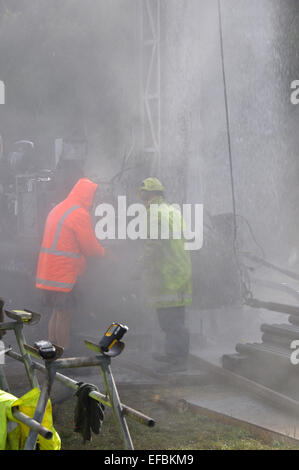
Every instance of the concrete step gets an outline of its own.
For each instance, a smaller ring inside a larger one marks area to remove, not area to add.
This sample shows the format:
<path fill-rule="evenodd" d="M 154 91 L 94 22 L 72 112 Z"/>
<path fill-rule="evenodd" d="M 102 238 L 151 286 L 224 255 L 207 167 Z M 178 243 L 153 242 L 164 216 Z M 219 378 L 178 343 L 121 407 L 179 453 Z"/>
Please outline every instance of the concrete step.
<path fill-rule="evenodd" d="M 223 367 L 228 370 L 236 374 L 240 375 L 274 390 L 292 397 L 297 400 L 299 399 L 299 374 L 294 372 L 294 366 L 289 365 L 285 366 L 277 366 L 277 362 L 273 361 L 273 357 L 269 358 L 267 355 L 262 356 L 257 359 L 255 355 L 250 355 L 233 354 L 223 356 Z"/>
<path fill-rule="evenodd" d="M 292 350 L 290 348 L 284 347 L 281 345 L 276 345 L 261 343 L 252 343 L 242 344 L 240 343 L 236 345 L 236 351 L 241 354 L 246 356 L 251 355 L 258 357 L 264 356 L 274 360 L 286 362 L 286 363 L 291 365 L 290 358 Z"/>

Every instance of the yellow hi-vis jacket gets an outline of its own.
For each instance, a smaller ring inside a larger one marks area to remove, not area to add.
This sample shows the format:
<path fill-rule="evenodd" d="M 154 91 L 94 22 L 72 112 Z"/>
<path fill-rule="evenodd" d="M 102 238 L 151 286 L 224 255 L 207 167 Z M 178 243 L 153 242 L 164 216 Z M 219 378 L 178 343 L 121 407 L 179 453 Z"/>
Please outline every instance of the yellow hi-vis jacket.
<path fill-rule="evenodd" d="M 161 195 L 153 198 L 147 206 L 147 221 L 148 237 L 145 243 L 144 252 L 139 262 L 139 267 L 145 272 L 148 285 L 147 293 L 154 308 L 164 308 L 186 306 L 192 304 L 192 268 L 190 255 L 189 251 L 185 251 L 185 241 L 183 237 L 175 238 L 174 235 L 175 231 L 181 232 L 185 224 L 181 212 L 176 208 L 167 203 Z M 162 233 L 163 223 L 169 232 L 169 239 L 163 239 L 161 235 Z M 156 212 L 151 212 L 152 206 L 156 206 Z M 152 228 L 155 233 L 155 237 L 152 237 Z"/>
<path fill-rule="evenodd" d="M 29 428 L 15 419 L 12 413 L 12 408 L 17 407 L 22 412 L 33 419 L 40 392 L 39 388 L 35 388 L 19 398 L 19 399 L 8 393 L 0 390 L 0 450 L 22 450 L 24 446 L 29 433 Z M 49 440 L 46 439 L 39 435 L 38 436 L 38 442 L 40 450 L 60 450 L 61 446 L 61 441 L 59 436 L 53 426 L 52 413 L 52 407 L 49 399 L 46 409 L 42 425 L 48 429 L 53 433 L 53 437 Z"/>

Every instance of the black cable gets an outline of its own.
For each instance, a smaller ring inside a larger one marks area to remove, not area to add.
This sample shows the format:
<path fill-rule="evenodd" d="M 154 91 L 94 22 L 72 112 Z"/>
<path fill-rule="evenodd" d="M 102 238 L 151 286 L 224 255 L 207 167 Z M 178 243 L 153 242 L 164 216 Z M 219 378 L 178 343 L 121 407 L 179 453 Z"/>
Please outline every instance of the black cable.
<path fill-rule="evenodd" d="M 230 170 L 231 185 L 232 195 L 232 203 L 234 222 L 234 245 L 236 249 L 237 235 L 237 223 L 236 206 L 235 187 L 233 170 L 232 151 L 231 140 L 230 127 L 230 123 L 228 99 L 227 87 L 225 67 L 224 53 L 223 32 L 222 21 L 221 4 L 220 0 L 218 0 L 219 23 L 220 39 L 221 58 L 224 89 L 224 96 L 226 117 L 227 133 L 228 147 Z"/>
<path fill-rule="evenodd" d="M 243 289 L 243 293 L 244 298 L 252 296 L 250 289 L 250 279 L 244 265 L 241 264 L 239 258 L 237 250 L 238 233 L 237 232 L 237 220 L 235 186 L 233 167 L 232 150 L 231 140 L 230 125 L 230 116 L 228 100 L 227 86 L 225 66 L 224 49 L 223 32 L 222 19 L 221 4 L 221 0 L 218 0 L 219 29 L 221 58 L 223 79 L 224 91 L 224 96 L 226 119 L 227 134 L 229 159 L 230 175 L 231 182 L 232 202 L 233 216 L 234 230 L 233 249 L 236 263 L 239 271 L 241 286 Z"/>

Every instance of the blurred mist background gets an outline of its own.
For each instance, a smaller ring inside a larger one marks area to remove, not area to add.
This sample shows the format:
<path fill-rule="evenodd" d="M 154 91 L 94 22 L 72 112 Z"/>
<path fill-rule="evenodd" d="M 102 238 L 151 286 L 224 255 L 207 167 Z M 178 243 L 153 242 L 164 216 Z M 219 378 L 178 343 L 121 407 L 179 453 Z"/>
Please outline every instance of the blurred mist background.
<path fill-rule="evenodd" d="M 54 138 L 81 134 L 88 142 L 87 172 L 94 172 L 105 180 L 111 178 L 120 168 L 124 153 L 134 144 L 132 159 L 141 166 L 125 177 L 125 186 L 134 200 L 141 179 L 151 171 L 157 173 L 165 183 L 169 200 L 176 203 L 189 202 L 204 203 L 206 221 L 213 216 L 232 213 L 232 193 L 229 162 L 220 44 L 218 5 L 216 0 L 153 0 L 147 2 L 140 0 L 0 0 L 0 79 L 6 83 L 6 104 L 0 107 L 0 128 L 6 153 L 14 140 L 27 139 L 35 141 L 40 168 L 54 168 Z M 299 8 L 297 0 L 224 0 L 222 6 L 224 54 L 232 145 L 232 155 L 238 215 L 245 217 L 268 259 L 299 270 L 299 193 L 298 189 L 299 173 L 299 107 L 290 104 L 291 82 L 299 78 Z M 154 166 L 144 144 L 144 117 L 142 23 L 146 4 L 160 5 L 159 58 L 160 125 L 159 160 Z M 203 249 L 201 253 L 194 253 L 194 285 L 197 298 L 206 296 L 201 277 L 206 277 L 208 268 L 223 278 L 223 267 Z M 133 258 L 126 256 L 118 278 L 102 267 L 102 274 L 111 290 L 105 288 L 103 305 L 111 305 L 115 299 L 115 285 L 119 286 L 120 299 L 128 299 L 124 285 L 126 270 Z M 244 243 L 244 249 L 261 254 L 245 225 L 238 234 Z M 121 300 L 107 314 L 108 318 L 122 308 L 124 317 L 132 308 L 132 303 L 124 305 Z M 201 306 L 195 302 L 194 310 Z M 111 278 L 115 283 L 112 289 Z"/>

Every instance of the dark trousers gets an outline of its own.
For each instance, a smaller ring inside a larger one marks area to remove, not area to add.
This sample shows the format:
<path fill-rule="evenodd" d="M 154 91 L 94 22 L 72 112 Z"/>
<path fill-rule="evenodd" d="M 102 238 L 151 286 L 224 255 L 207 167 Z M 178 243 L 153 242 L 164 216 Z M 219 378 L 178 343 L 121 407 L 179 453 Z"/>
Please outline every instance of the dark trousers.
<path fill-rule="evenodd" d="M 160 327 L 165 334 L 165 354 L 167 355 L 184 358 L 189 355 L 190 336 L 188 331 L 185 326 L 185 318 L 186 316 L 185 307 L 172 307 L 168 308 L 161 308 L 157 309 L 158 319 Z"/>

